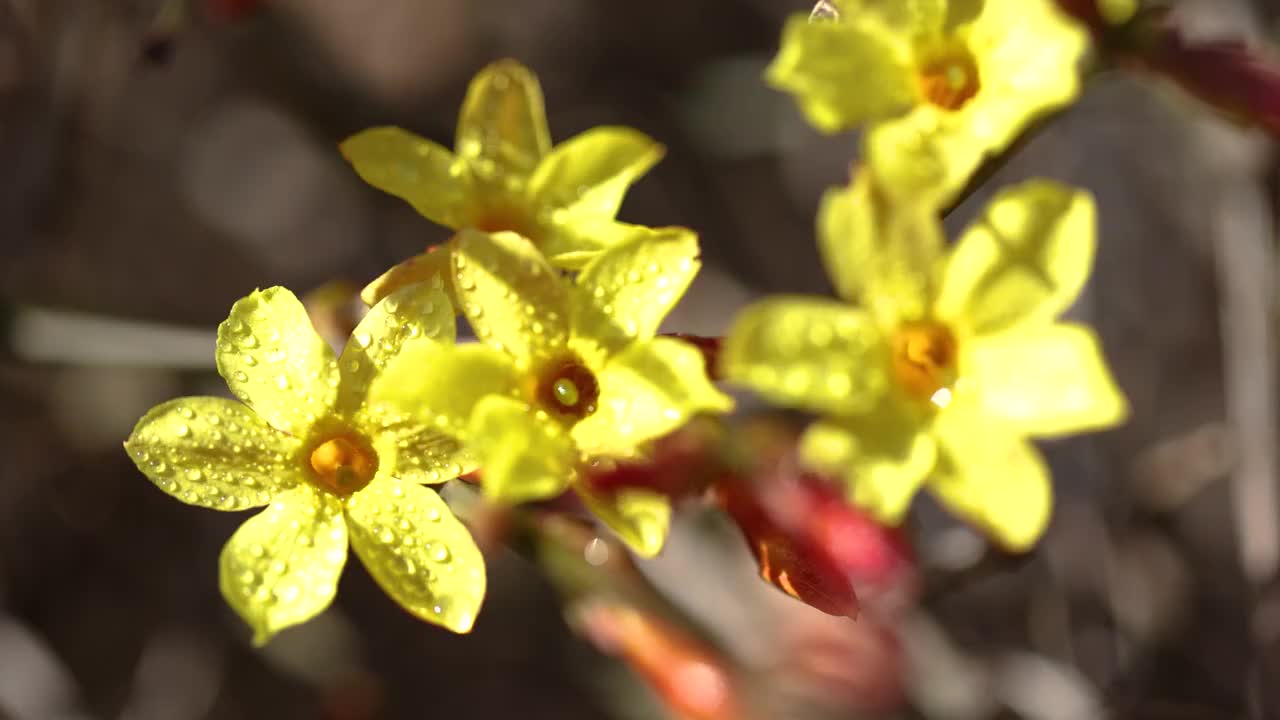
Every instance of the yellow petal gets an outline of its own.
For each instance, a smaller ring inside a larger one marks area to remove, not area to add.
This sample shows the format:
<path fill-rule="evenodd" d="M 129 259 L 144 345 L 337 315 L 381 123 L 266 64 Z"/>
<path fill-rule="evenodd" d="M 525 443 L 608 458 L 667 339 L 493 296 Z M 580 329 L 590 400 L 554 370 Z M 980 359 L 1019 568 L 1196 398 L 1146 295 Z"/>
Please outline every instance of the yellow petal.
<path fill-rule="evenodd" d="M 489 234 L 477 231 L 464 231 L 458 234 L 458 244 L 454 255 L 455 281 L 462 308 L 478 339 L 492 347 L 509 353 L 519 361 L 551 356 L 562 351 L 568 339 L 569 288 L 528 239 L 506 232 Z"/>
<path fill-rule="evenodd" d="M 550 149 L 542 91 L 535 74 L 519 63 L 509 59 L 496 62 L 481 70 L 471 82 L 458 120 L 456 150 L 478 176 L 487 180 L 503 175 L 526 179 Z"/>
<path fill-rule="evenodd" d="M 847 414 L 869 409 L 878 403 L 888 386 L 888 344 L 868 314 L 852 306 L 834 301 L 798 296 L 776 296 L 753 304 L 740 313 L 725 340 L 720 359 L 721 370 L 729 380 L 745 385 L 770 401 L 785 406 Z"/>
<path fill-rule="evenodd" d="M 937 316 L 965 334 L 993 333 L 1025 323 L 1047 323 L 1072 304 L 1086 282 L 1095 252 L 1095 210 L 1090 194 L 1045 180 L 1035 180 L 1004 190 L 992 200 L 983 217 L 967 230 L 948 259 L 936 306 Z"/>
<path fill-rule="evenodd" d="M 366 431 L 373 439 L 374 448 L 378 455 L 380 467 L 385 469 L 388 476 L 408 482 L 430 484 L 446 482 L 463 474 L 474 471 L 478 466 L 473 454 L 459 439 L 445 434 L 423 419 L 408 414 L 397 417 L 386 416 L 375 426 L 367 426 Z"/>
<path fill-rule="evenodd" d="M 352 547 L 378 585 L 400 606 L 416 617 L 460 633 L 469 632 L 484 598 L 486 583 L 484 559 L 466 527 L 459 522 L 441 498 L 432 490 L 410 483 L 389 479 L 378 479 L 349 499 L 347 509 Z"/>
<path fill-rule="evenodd" d="M 879 177 L 896 197 L 911 197 L 941 206 L 949 203 L 967 183 L 984 159 L 1001 152 L 1037 118 L 1069 103 L 1079 92 L 1079 62 L 1089 42 L 1086 33 L 1058 9 L 1052 0 L 987 0 L 975 19 L 956 28 L 954 39 L 972 56 L 979 82 L 976 94 L 960 108 L 951 111 L 925 103 L 900 120 L 878 126 L 868 134 L 866 154 Z"/>
<path fill-rule="evenodd" d="M 580 486 L 576 488 L 585 506 L 620 538 L 633 552 L 643 557 L 654 557 L 661 551 L 669 531 L 671 512 L 670 502 L 660 495 L 640 490 L 623 491 L 609 498 L 594 496 Z"/>
<path fill-rule="evenodd" d="M 659 229 L 635 228 L 626 242 L 601 254 L 582 271 L 577 280 L 578 293 L 572 315 L 574 342 L 596 347 L 612 352 L 637 339 L 645 340 L 654 337 L 662 321 L 682 296 L 700 268 L 697 234 L 683 228 L 673 227 Z"/>
<path fill-rule="evenodd" d="M 934 468 L 937 457 L 936 443 L 926 431 L 927 421 L 899 400 L 887 396 L 877 410 L 857 416 L 827 419 L 812 424 L 802 437 L 801 455 L 810 466 L 845 479 L 849 497 L 858 505 L 873 513 L 883 522 L 896 525 L 901 521 L 917 491 Z"/>
<path fill-rule="evenodd" d="M 830 133 L 846 130 L 866 122 L 890 118 L 910 108 L 915 101 L 915 89 L 909 68 L 911 59 L 909 37 L 894 31 L 875 16 L 861 13 L 848 15 L 840 22 L 810 23 L 807 16 L 795 15 L 785 25 L 780 52 L 766 72 L 766 78 L 772 86 L 792 93 L 808 118 L 818 129 Z"/>
<path fill-rule="evenodd" d="M 467 201 L 471 185 L 463 165 L 448 149 L 398 127 L 378 127 L 365 130 L 352 136 L 341 143 L 340 150 L 365 182 L 412 205 L 420 214 L 434 222 L 452 229 L 466 224 Z"/>
<path fill-rule="evenodd" d="M 840 5 L 842 16 L 847 17 L 869 12 L 876 13 L 890 26 L 914 36 L 924 36 L 936 34 L 942 30 L 948 19 L 948 5 L 961 6 L 967 4 L 962 0 L 953 0 L 949 3 L 945 0 L 844 0 Z"/>
<path fill-rule="evenodd" d="M 410 258 L 394 266 L 365 287 L 361 293 L 361 298 L 365 304 L 371 307 L 392 293 L 406 286 L 424 282 L 430 283 L 444 291 L 451 303 L 456 307 L 456 296 L 453 284 L 453 276 L 451 255 L 453 247 L 452 243 L 444 243 L 430 248 L 425 252 Z"/>
<path fill-rule="evenodd" d="M 249 294 L 234 305 L 227 320 L 219 326 L 216 357 L 218 370 L 234 394 L 251 407 L 274 428 L 298 436 L 304 435 L 316 418 L 327 416 L 333 408 L 337 392 L 339 369 L 332 350 L 313 328 L 303 304 L 289 291 L 281 286 Z"/>
<path fill-rule="evenodd" d="M 451 346 L 422 338 L 406 342 L 400 352 L 374 380 L 371 386 L 370 397 L 375 413 L 412 418 L 434 427 L 447 435 L 458 437 L 466 432 L 476 403 L 485 396 L 495 394 L 511 396 L 518 391 L 518 376 L 512 360 L 504 354 L 478 344 Z"/>
<path fill-rule="evenodd" d="M 621 222 L 608 218 L 579 214 L 558 215 L 559 220 L 546 226 L 538 244 L 543 254 L 555 267 L 567 270 L 581 270 L 604 250 L 626 242 L 642 227 Z"/>
<path fill-rule="evenodd" d="M 572 430 L 573 438 L 585 453 L 621 457 L 634 454 L 639 445 L 667 434 L 683 425 L 695 414 L 729 412 L 733 406 L 732 400 L 714 387 L 707 376 L 702 352 L 687 343 L 671 338 L 661 337 L 634 343 L 621 353 L 611 358 L 598 375 L 600 390 L 596 412 L 579 422 Z"/>
<path fill-rule="evenodd" d="M 612 219 L 617 213 L 627 189 L 661 159 L 665 151 L 661 145 L 643 133 L 627 127 L 599 126 L 588 130 L 554 147 L 538 166 L 530 181 L 529 190 L 534 204 L 542 208 L 562 210 L 568 216 L 580 215 L 599 218 Z"/>
<path fill-rule="evenodd" d="M 879 185 L 890 200 L 897 204 L 916 204 L 931 208 L 943 208 L 952 202 L 965 187 L 981 163 L 988 148 L 964 131 L 969 126 L 963 125 L 956 129 L 961 118 L 924 102 L 902 117 L 870 127 L 863 138 L 863 154 Z"/>
<path fill-rule="evenodd" d="M 895 326 L 901 322 L 920 319 L 927 314 L 943 252 L 944 241 L 933 208 L 909 202 L 889 203 L 875 185 L 868 170 L 859 169 L 849 187 L 831 190 L 824 195 L 818 217 L 819 250 L 839 296 L 868 308 L 883 328 Z"/>
<path fill-rule="evenodd" d="M 558 495 L 568 487 L 575 474 L 576 453 L 569 435 L 554 421 L 534 411 L 528 404 L 509 397 L 491 395 L 478 402 L 473 415 L 468 440 L 482 467 L 482 482 L 485 495 L 492 499 L 512 503 L 544 499 Z"/>
<path fill-rule="evenodd" d="M 282 629 L 307 621 L 327 608 L 332 600 L 347 557 L 347 534 L 339 500 L 307 485 L 301 485 L 276 497 L 269 507 L 243 524 L 224 547 L 220 557 L 220 589 L 226 601 L 254 631 L 254 644 L 263 645 Z"/>
<path fill-rule="evenodd" d="M 941 447 L 940 461 L 929 488 L 951 510 L 989 532 L 995 541 L 1010 550 L 1021 551 L 1028 549 L 1040 538 L 1048 524 L 1052 509 L 1052 486 L 1048 470 L 1038 451 L 1027 441 L 1010 432 L 998 422 L 984 418 L 979 411 L 966 410 L 957 402 L 939 415 L 934 431 Z"/>
<path fill-rule="evenodd" d="M 1127 403 L 1110 375 L 1096 337 L 1089 329 L 1078 325 L 1056 324 L 975 338 L 963 347 L 961 369 L 964 385 L 990 415 L 1007 421 L 1022 433 L 1040 436 L 1053 436 L 1108 427 L 1122 422 L 1127 415 Z"/>
<path fill-rule="evenodd" d="M 1089 45 L 1088 34 L 1082 26 L 1064 13 L 1054 0 L 985 0 L 980 14 L 966 29 L 966 43 L 977 62 L 983 88 L 965 117 L 969 137 L 984 141 L 984 145 L 994 150 L 1003 149 L 1034 118 L 1065 105 L 1078 95 L 1080 83 L 1080 61 Z"/>
<path fill-rule="evenodd" d="M 242 403 L 222 398 L 190 397 L 172 400 L 152 408 L 137 424 L 125 445 L 136 466 L 160 489 L 186 503 L 214 509 L 234 511 L 266 505 L 274 494 L 297 484 L 302 476 L 294 456 L 300 445 L 299 441 L 272 428 Z"/>
<path fill-rule="evenodd" d="M 453 344 L 456 333 L 456 323 L 453 309 L 444 293 L 428 282 L 407 286 L 391 294 L 370 309 L 349 337 L 340 357 L 340 381 L 335 409 L 347 418 L 367 411 L 369 387 L 373 379 L 400 351 L 405 341 L 421 337 L 449 345 Z"/>

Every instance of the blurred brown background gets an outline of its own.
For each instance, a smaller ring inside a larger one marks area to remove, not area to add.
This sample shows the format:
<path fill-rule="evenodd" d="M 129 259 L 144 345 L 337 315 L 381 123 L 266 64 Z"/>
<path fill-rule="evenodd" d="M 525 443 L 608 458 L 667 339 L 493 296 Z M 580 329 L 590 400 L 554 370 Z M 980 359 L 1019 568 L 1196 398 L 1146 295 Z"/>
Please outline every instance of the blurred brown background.
<path fill-rule="evenodd" d="M 760 77 L 788 13 L 809 10 L 801 0 L 276 0 L 234 21 L 216 11 L 233 3 L 197 0 L 180 23 L 154 0 L 0 0 L 0 296 L 8 323 L 0 370 L 0 718 L 168 720 L 254 718 L 661 718 L 627 671 L 570 634 L 552 588 L 515 555 L 490 557 L 490 594 L 473 635 L 458 638 L 405 616 L 351 562 L 333 611 L 257 651 L 216 590 L 216 554 L 242 518 L 184 506 L 158 493 L 130 464 L 119 444 L 150 405 L 180 394 L 220 394 L 209 332 L 236 299 L 257 287 L 284 284 L 301 293 L 338 278 L 361 284 L 446 233 L 360 181 L 335 150 L 338 140 L 369 125 L 399 124 L 447 145 L 468 78 L 491 59 L 515 56 L 541 75 L 554 140 L 599 124 L 631 124 L 668 145 L 668 157 L 630 192 L 621 218 L 652 225 L 684 224 L 701 232 L 707 267 L 671 327 L 715 335 L 750 297 L 765 292 L 828 292 L 811 230 L 820 191 L 843 180 L 856 140 L 818 137 Z M 1061 499 L 1048 539 L 1028 558 L 1002 558 L 924 501 L 914 526 L 927 583 L 923 607 L 894 631 L 905 653 L 906 718 L 1280 718 L 1280 585 L 1276 584 L 1275 158 L 1268 140 L 1215 119 L 1166 87 L 1138 78 L 1106 74 L 1091 86 L 1081 103 L 1019 150 L 990 186 L 1040 174 L 1086 186 L 1097 194 L 1102 227 L 1096 277 L 1073 317 L 1096 324 L 1134 414 L 1119 431 L 1047 445 Z M 896 660 L 849 621 L 830 621 L 756 581 L 741 543 L 712 518 L 688 517 L 649 572 L 749 665 L 768 670 L 771 717 L 859 717 Z M 1260 1 L 1186 0 L 1177 12 L 1196 34 L 1274 37 L 1276 9 Z M 981 207 L 982 191 L 948 220 L 954 232 Z M 110 318 L 162 325 L 100 325 Z"/>

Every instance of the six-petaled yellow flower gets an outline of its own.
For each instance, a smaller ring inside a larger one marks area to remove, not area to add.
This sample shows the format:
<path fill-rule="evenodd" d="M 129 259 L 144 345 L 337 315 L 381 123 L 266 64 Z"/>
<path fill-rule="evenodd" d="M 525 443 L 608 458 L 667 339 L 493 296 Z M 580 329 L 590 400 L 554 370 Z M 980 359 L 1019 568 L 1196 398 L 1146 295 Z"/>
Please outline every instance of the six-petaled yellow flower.
<path fill-rule="evenodd" d="M 411 412 L 464 439 L 477 454 L 487 495 L 512 502 L 551 497 L 572 486 L 593 511 L 639 554 L 654 555 L 665 540 L 671 507 L 661 496 L 637 491 L 606 499 L 592 496 L 578 479 L 581 463 L 629 457 L 642 450 L 645 443 L 678 428 L 694 413 L 728 411 L 732 402 L 710 384 L 701 352 L 679 340 L 654 336 L 661 321 L 679 299 L 699 268 L 697 238 L 688 230 L 633 228 L 628 238 L 597 256 L 572 282 L 559 274 L 529 240 L 513 233 L 460 232 L 453 256 L 455 288 L 464 312 L 481 343 L 453 346 L 428 343 L 409 344 L 374 384 L 374 402 L 391 401 L 398 411 Z"/>
<path fill-rule="evenodd" d="M 217 365 L 231 390 L 242 402 L 216 397 L 185 397 L 156 406 L 138 424 L 125 446 L 136 464 L 160 489 L 189 504 L 230 511 L 269 506 L 243 524 L 221 551 L 220 586 L 225 599 L 254 629 L 256 643 L 264 643 L 279 630 L 308 620 L 331 604 L 350 544 L 379 585 L 410 614 L 459 632 L 469 631 L 486 590 L 483 558 L 465 527 L 456 520 L 439 495 L 419 483 L 442 482 L 470 468 L 470 460 L 456 441 L 405 417 L 374 413 L 366 401 L 370 381 L 407 341 L 452 343 L 455 330 L 454 313 L 442 291 L 424 283 L 397 291 L 368 313 L 338 358 L 313 329 L 302 305 L 289 291 L 279 287 L 257 292 L 237 302 L 218 332 Z"/>
<path fill-rule="evenodd" d="M 812 22 L 800 15 L 789 20 L 780 52 L 766 74 L 772 84 L 793 93 L 811 123 L 829 133 L 872 122 L 865 139 L 867 158 L 887 192 L 944 205 L 961 189 L 986 155 L 1002 151 L 1035 117 L 1069 103 L 1079 92 L 1078 64 L 1087 46 L 1087 34 L 1048 0 L 843 0 L 839 20 Z"/>
<path fill-rule="evenodd" d="M 551 148 L 540 86 L 532 72 L 513 60 L 503 60 L 484 68 L 470 84 L 458 121 L 455 152 L 399 128 L 383 127 L 363 131 L 344 141 L 340 149 L 367 183 L 407 201 L 426 218 L 455 230 L 512 231 L 529 238 L 556 268 L 579 269 L 596 254 L 627 236 L 628 228 L 614 219 L 628 187 L 663 156 L 663 147 L 639 131 L 617 126 L 595 127 Z M 393 268 L 366 288 L 362 296 L 370 305 L 397 288 L 437 276 L 450 278 L 448 243 L 417 256 Z"/>
<path fill-rule="evenodd" d="M 1094 251 L 1094 208 L 1089 195 L 1046 181 L 1034 181 L 1002 191 L 952 250 L 944 254 L 940 227 L 932 211 L 891 206 L 863 171 L 849 188 L 829 193 L 820 214 L 820 246 L 836 288 L 847 303 L 815 298 L 785 297 L 764 300 L 743 312 L 727 338 L 722 361 L 725 374 L 780 404 L 810 409 L 824 415 L 804 435 L 801 452 L 814 466 L 846 476 L 853 500 L 896 523 L 922 482 L 955 511 L 987 529 L 1007 548 L 1025 549 L 1041 535 L 1051 512 L 1051 483 L 1042 458 L 1026 438 L 1054 436 L 1118 424 L 1126 414 L 1126 404 L 1110 376 L 1091 330 L 1054 319 L 1072 303 L 1086 282 Z"/>

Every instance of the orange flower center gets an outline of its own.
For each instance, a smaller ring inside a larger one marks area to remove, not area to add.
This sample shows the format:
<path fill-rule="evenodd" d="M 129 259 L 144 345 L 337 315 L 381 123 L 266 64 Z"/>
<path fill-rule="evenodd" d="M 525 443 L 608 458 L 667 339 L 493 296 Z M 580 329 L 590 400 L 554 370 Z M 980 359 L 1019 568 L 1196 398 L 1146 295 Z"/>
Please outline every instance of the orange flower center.
<path fill-rule="evenodd" d="M 477 209 L 472 222 L 474 227 L 485 232 L 494 232 L 509 231 L 517 233 L 534 241 L 536 226 L 530 219 L 528 212 L 520 208 L 505 204 Z"/>
<path fill-rule="evenodd" d="M 951 111 L 958 110 L 977 94 L 981 86 L 978 68 L 971 53 L 964 47 L 953 47 L 931 55 L 920 65 L 917 81 L 921 97 L 936 106 Z"/>
<path fill-rule="evenodd" d="M 582 419 L 596 412 L 599 395 L 599 386 L 595 375 L 577 357 L 569 356 L 548 363 L 538 374 L 534 395 L 537 402 L 544 410 L 565 420 L 574 421 Z"/>
<path fill-rule="evenodd" d="M 948 328 L 936 322 L 923 322 L 904 325 L 892 337 L 892 370 L 897 383 L 912 397 L 943 407 L 950 401 L 951 395 L 950 387 L 955 383 L 958 352 L 956 340 Z"/>
<path fill-rule="evenodd" d="M 340 497 L 346 497 L 366 487 L 373 478 L 378 468 L 378 458 L 370 443 L 362 436 L 352 432 L 323 440 L 311 451 L 310 460 L 314 484 L 324 490 Z"/>

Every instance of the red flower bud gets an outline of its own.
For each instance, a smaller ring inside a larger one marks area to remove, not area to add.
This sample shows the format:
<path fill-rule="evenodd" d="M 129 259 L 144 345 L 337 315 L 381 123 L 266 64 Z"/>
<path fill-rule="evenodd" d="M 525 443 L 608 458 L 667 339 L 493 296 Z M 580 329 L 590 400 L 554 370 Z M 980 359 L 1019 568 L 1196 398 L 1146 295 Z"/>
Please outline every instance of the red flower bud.
<path fill-rule="evenodd" d="M 1257 126 L 1275 137 L 1280 138 L 1280 65 L 1264 58 L 1238 41 L 1221 41 L 1201 43 L 1189 43 L 1175 29 L 1166 29 L 1139 59 L 1140 64 L 1171 79 L 1185 91 L 1237 121 Z"/>
<path fill-rule="evenodd" d="M 754 483 L 724 483 L 718 488 L 717 499 L 738 525 L 760 567 L 761 577 L 789 595 L 831 615 L 856 617 L 859 607 L 857 591 L 866 590 L 878 593 L 899 584 L 908 574 L 909 550 L 904 536 L 897 530 L 881 526 L 867 514 L 849 505 L 836 488 L 814 475 L 788 472 L 783 470 Z"/>

